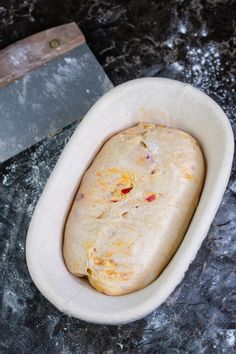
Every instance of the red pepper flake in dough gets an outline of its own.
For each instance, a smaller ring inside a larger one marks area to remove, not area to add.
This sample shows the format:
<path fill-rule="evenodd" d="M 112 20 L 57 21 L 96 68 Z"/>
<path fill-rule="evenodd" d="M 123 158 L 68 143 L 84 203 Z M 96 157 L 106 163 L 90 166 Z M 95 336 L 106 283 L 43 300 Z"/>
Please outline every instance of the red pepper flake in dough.
<path fill-rule="evenodd" d="M 111 202 L 115 203 L 119 201 L 117 200 L 111 200 Z"/>
<path fill-rule="evenodd" d="M 134 188 L 132 187 L 128 187 L 130 188 L 125 188 L 121 190 L 122 195 L 123 194 L 127 194 Z"/>
<path fill-rule="evenodd" d="M 147 160 L 151 160 L 152 159 L 153 161 L 152 156 L 149 152 L 147 155 L 146 153 L 146 158 Z"/>
<path fill-rule="evenodd" d="M 84 193 L 78 193 L 76 197 L 76 201 L 79 201 L 85 197 Z"/>
<path fill-rule="evenodd" d="M 151 195 L 146 198 L 146 199 L 147 202 L 151 202 L 155 200 L 156 199 L 156 195 L 154 194 Z"/>

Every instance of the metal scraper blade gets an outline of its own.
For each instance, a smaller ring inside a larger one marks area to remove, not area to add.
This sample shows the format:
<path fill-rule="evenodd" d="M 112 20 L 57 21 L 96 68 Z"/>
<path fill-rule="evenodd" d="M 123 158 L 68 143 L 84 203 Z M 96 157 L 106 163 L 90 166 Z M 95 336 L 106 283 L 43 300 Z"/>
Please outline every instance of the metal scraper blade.
<path fill-rule="evenodd" d="M 74 121 L 82 119 L 85 114 L 98 98 L 113 87 L 111 82 L 85 42 L 83 44 L 35 70 L 28 73 L 24 76 L 6 87 L 0 89 L 0 161 L 2 162 L 31 146 L 48 136 L 52 135 Z"/>

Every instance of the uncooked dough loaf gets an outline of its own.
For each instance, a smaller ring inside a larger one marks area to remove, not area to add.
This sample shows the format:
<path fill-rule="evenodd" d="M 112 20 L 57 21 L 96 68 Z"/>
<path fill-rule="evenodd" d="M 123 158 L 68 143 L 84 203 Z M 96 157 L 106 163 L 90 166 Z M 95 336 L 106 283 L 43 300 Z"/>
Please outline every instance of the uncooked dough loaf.
<path fill-rule="evenodd" d="M 193 137 L 183 131 L 155 125 L 143 123 L 119 133 L 108 140 L 97 155 L 92 164 L 84 175 L 66 224 L 64 239 L 63 251 L 65 262 L 70 272 L 77 276 L 87 276 L 89 281 L 98 291 L 111 295 L 120 295 L 129 293 L 147 286 L 157 277 L 168 263 L 181 242 L 198 202 L 204 178 L 204 160 L 199 145 Z"/>

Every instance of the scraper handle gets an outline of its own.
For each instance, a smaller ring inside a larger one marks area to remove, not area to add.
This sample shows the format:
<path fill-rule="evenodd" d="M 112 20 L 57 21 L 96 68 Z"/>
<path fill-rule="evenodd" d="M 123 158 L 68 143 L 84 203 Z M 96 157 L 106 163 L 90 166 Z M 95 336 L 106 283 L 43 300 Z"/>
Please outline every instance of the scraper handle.
<path fill-rule="evenodd" d="M 0 87 L 4 87 L 13 81 L 23 76 L 30 71 L 31 71 L 65 53 L 84 43 L 85 43 L 85 38 L 77 25 L 73 22 L 71 23 L 55 27 L 35 34 L 19 41 L 11 45 L 0 51 Z"/>

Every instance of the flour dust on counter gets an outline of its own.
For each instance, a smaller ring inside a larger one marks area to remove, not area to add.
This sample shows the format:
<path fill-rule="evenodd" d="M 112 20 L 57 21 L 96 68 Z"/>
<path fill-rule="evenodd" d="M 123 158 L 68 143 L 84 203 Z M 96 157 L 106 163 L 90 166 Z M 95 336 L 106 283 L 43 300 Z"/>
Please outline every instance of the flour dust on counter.
<path fill-rule="evenodd" d="M 0 215 L 0 233 L 1 237 L 0 250 L 1 255 L 0 260 L 0 266 L 1 270 L 0 279 L 1 287 L 0 291 L 1 301 L 0 311 L 1 309 L 0 329 L 4 323 L 13 322 L 12 326 L 7 325 L 9 335 L 13 341 L 19 336 L 19 341 L 16 347 L 23 345 L 29 340 L 30 336 L 31 316 L 41 310 L 41 304 L 36 312 L 35 308 L 40 301 L 38 292 L 32 285 L 25 261 L 25 239 L 30 219 L 33 213 L 34 208 L 41 193 L 62 149 L 75 128 L 75 124 L 52 137 L 45 140 L 29 150 L 24 152 L 13 158 L 1 166 L 0 191 L 1 217 Z M 0 346 L 1 352 L 8 348 L 8 343 L 3 335 L 0 341 Z M 21 335 L 18 334 L 21 327 Z M 11 351 L 14 353 L 14 346 Z M 29 348 L 33 348 L 30 344 Z"/>

